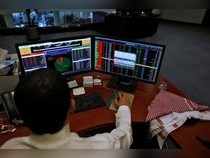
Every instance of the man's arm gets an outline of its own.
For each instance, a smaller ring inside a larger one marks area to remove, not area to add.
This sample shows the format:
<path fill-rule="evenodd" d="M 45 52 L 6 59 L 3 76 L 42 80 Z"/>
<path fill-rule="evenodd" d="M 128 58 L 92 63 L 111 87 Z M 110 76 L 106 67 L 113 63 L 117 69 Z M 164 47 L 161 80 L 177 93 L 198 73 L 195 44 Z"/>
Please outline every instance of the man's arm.
<path fill-rule="evenodd" d="M 132 143 L 132 136 L 131 119 L 131 115 L 130 108 L 126 105 L 121 105 L 118 110 L 116 114 L 116 129 L 112 130 L 110 134 L 113 139 L 115 143 L 115 148 L 120 148 L 122 149 L 129 148 Z"/>
<path fill-rule="evenodd" d="M 90 140 L 94 141 L 98 141 L 102 142 L 107 143 L 108 147 L 116 149 L 124 149 L 129 148 L 132 143 L 132 137 L 131 118 L 131 114 L 129 105 L 129 101 L 126 95 L 120 94 L 116 100 L 115 101 L 115 108 L 119 110 L 117 111 L 116 116 L 116 128 L 109 133 L 98 134 L 94 136 L 89 138 Z M 99 145 L 98 147 L 100 148 Z"/>

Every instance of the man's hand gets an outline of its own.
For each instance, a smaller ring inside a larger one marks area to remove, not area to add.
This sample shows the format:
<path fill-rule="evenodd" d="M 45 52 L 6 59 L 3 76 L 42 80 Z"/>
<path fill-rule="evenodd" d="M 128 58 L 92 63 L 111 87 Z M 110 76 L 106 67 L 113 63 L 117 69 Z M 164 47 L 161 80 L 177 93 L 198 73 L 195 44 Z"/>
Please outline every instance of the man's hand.
<path fill-rule="evenodd" d="M 128 95 L 125 94 L 127 93 L 120 93 L 120 91 L 117 97 L 114 102 L 114 105 L 117 110 L 120 106 L 124 105 L 130 107 L 130 103 Z"/>

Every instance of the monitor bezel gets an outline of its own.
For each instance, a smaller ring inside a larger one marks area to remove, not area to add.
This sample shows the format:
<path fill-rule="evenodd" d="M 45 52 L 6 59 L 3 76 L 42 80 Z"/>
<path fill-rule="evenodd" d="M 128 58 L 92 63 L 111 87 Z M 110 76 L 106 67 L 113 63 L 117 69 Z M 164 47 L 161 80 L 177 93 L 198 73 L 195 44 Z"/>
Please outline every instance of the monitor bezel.
<path fill-rule="evenodd" d="M 162 44 L 158 44 L 149 42 L 140 41 L 136 39 L 121 38 L 112 36 L 100 35 L 95 35 L 93 39 L 94 48 L 93 55 L 94 60 L 95 58 L 95 41 L 97 37 L 101 38 L 105 38 L 113 40 L 118 40 L 126 42 L 130 42 L 140 44 L 146 44 L 162 47 L 163 49 L 161 56 L 160 62 L 159 66 L 157 70 L 157 74 L 155 80 L 156 81 L 150 81 L 138 78 L 131 77 L 113 73 L 111 72 L 106 72 L 102 70 L 99 70 L 95 69 L 95 60 L 94 63 L 94 70 L 98 72 L 107 74 L 115 76 L 124 77 L 134 80 L 138 81 L 142 81 L 148 83 L 153 84 L 157 83 L 159 77 L 160 71 L 160 67 L 161 69 L 163 59 L 165 52 L 165 48 L 166 46 Z"/>
<path fill-rule="evenodd" d="M 17 43 L 15 45 L 16 50 L 19 62 L 21 74 L 18 75 L 21 77 L 21 78 L 27 76 L 27 73 L 25 72 L 21 56 L 19 49 L 19 46 L 29 45 L 32 44 L 36 44 L 50 42 L 55 42 L 68 40 L 72 40 L 86 38 L 90 38 L 91 40 L 91 69 L 86 71 L 75 72 L 67 75 L 63 75 L 61 76 L 68 77 L 71 75 L 75 75 L 83 73 L 86 73 L 91 71 L 94 70 L 94 63 L 92 59 L 94 58 L 94 51 L 93 47 L 94 49 L 93 37 L 95 36 L 91 35 L 83 35 L 81 36 L 75 36 L 60 38 L 44 40 L 35 41 L 31 42 L 27 42 Z"/>

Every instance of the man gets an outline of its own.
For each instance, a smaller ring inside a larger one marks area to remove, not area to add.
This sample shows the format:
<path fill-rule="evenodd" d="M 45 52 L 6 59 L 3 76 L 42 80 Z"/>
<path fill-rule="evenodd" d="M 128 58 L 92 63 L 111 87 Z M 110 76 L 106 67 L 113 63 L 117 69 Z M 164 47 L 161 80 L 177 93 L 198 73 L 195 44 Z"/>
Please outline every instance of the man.
<path fill-rule="evenodd" d="M 112 149 L 129 148 L 132 142 L 131 117 L 130 109 L 127 105 L 129 104 L 127 97 L 121 95 L 116 99 L 115 104 L 118 109 L 116 116 L 116 128 L 109 133 L 97 134 L 94 136 L 86 138 L 79 137 L 77 133 L 71 132 L 69 127 L 68 118 L 70 101 L 69 90 L 67 85 L 62 77 L 55 72 L 51 70 L 42 69 L 32 73 L 30 77 L 26 77 L 25 79 L 20 81 L 20 82 L 16 88 L 14 97 L 16 105 L 25 124 L 25 125 L 31 129 L 32 133 L 31 135 L 26 137 L 14 138 L 6 142 L 1 148 L 8 149 Z"/>

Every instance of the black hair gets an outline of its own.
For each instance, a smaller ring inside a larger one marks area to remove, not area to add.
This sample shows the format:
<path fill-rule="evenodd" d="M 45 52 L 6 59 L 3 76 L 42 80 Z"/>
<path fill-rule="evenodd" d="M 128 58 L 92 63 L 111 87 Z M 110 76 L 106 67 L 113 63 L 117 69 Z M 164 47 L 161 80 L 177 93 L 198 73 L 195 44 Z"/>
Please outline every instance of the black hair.
<path fill-rule="evenodd" d="M 52 134 L 57 132 L 64 127 L 66 119 L 70 104 L 70 95 L 68 87 L 63 77 L 56 72 L 52 70 L 45 69 L 41 69 L 33 72 L 28 76 L 21 80 L 20 81 L 15 90 L 14 98 L 18 110 L 26 126 L 30 128 L 34 134 L 43 134 L 48 133 Z"/>

